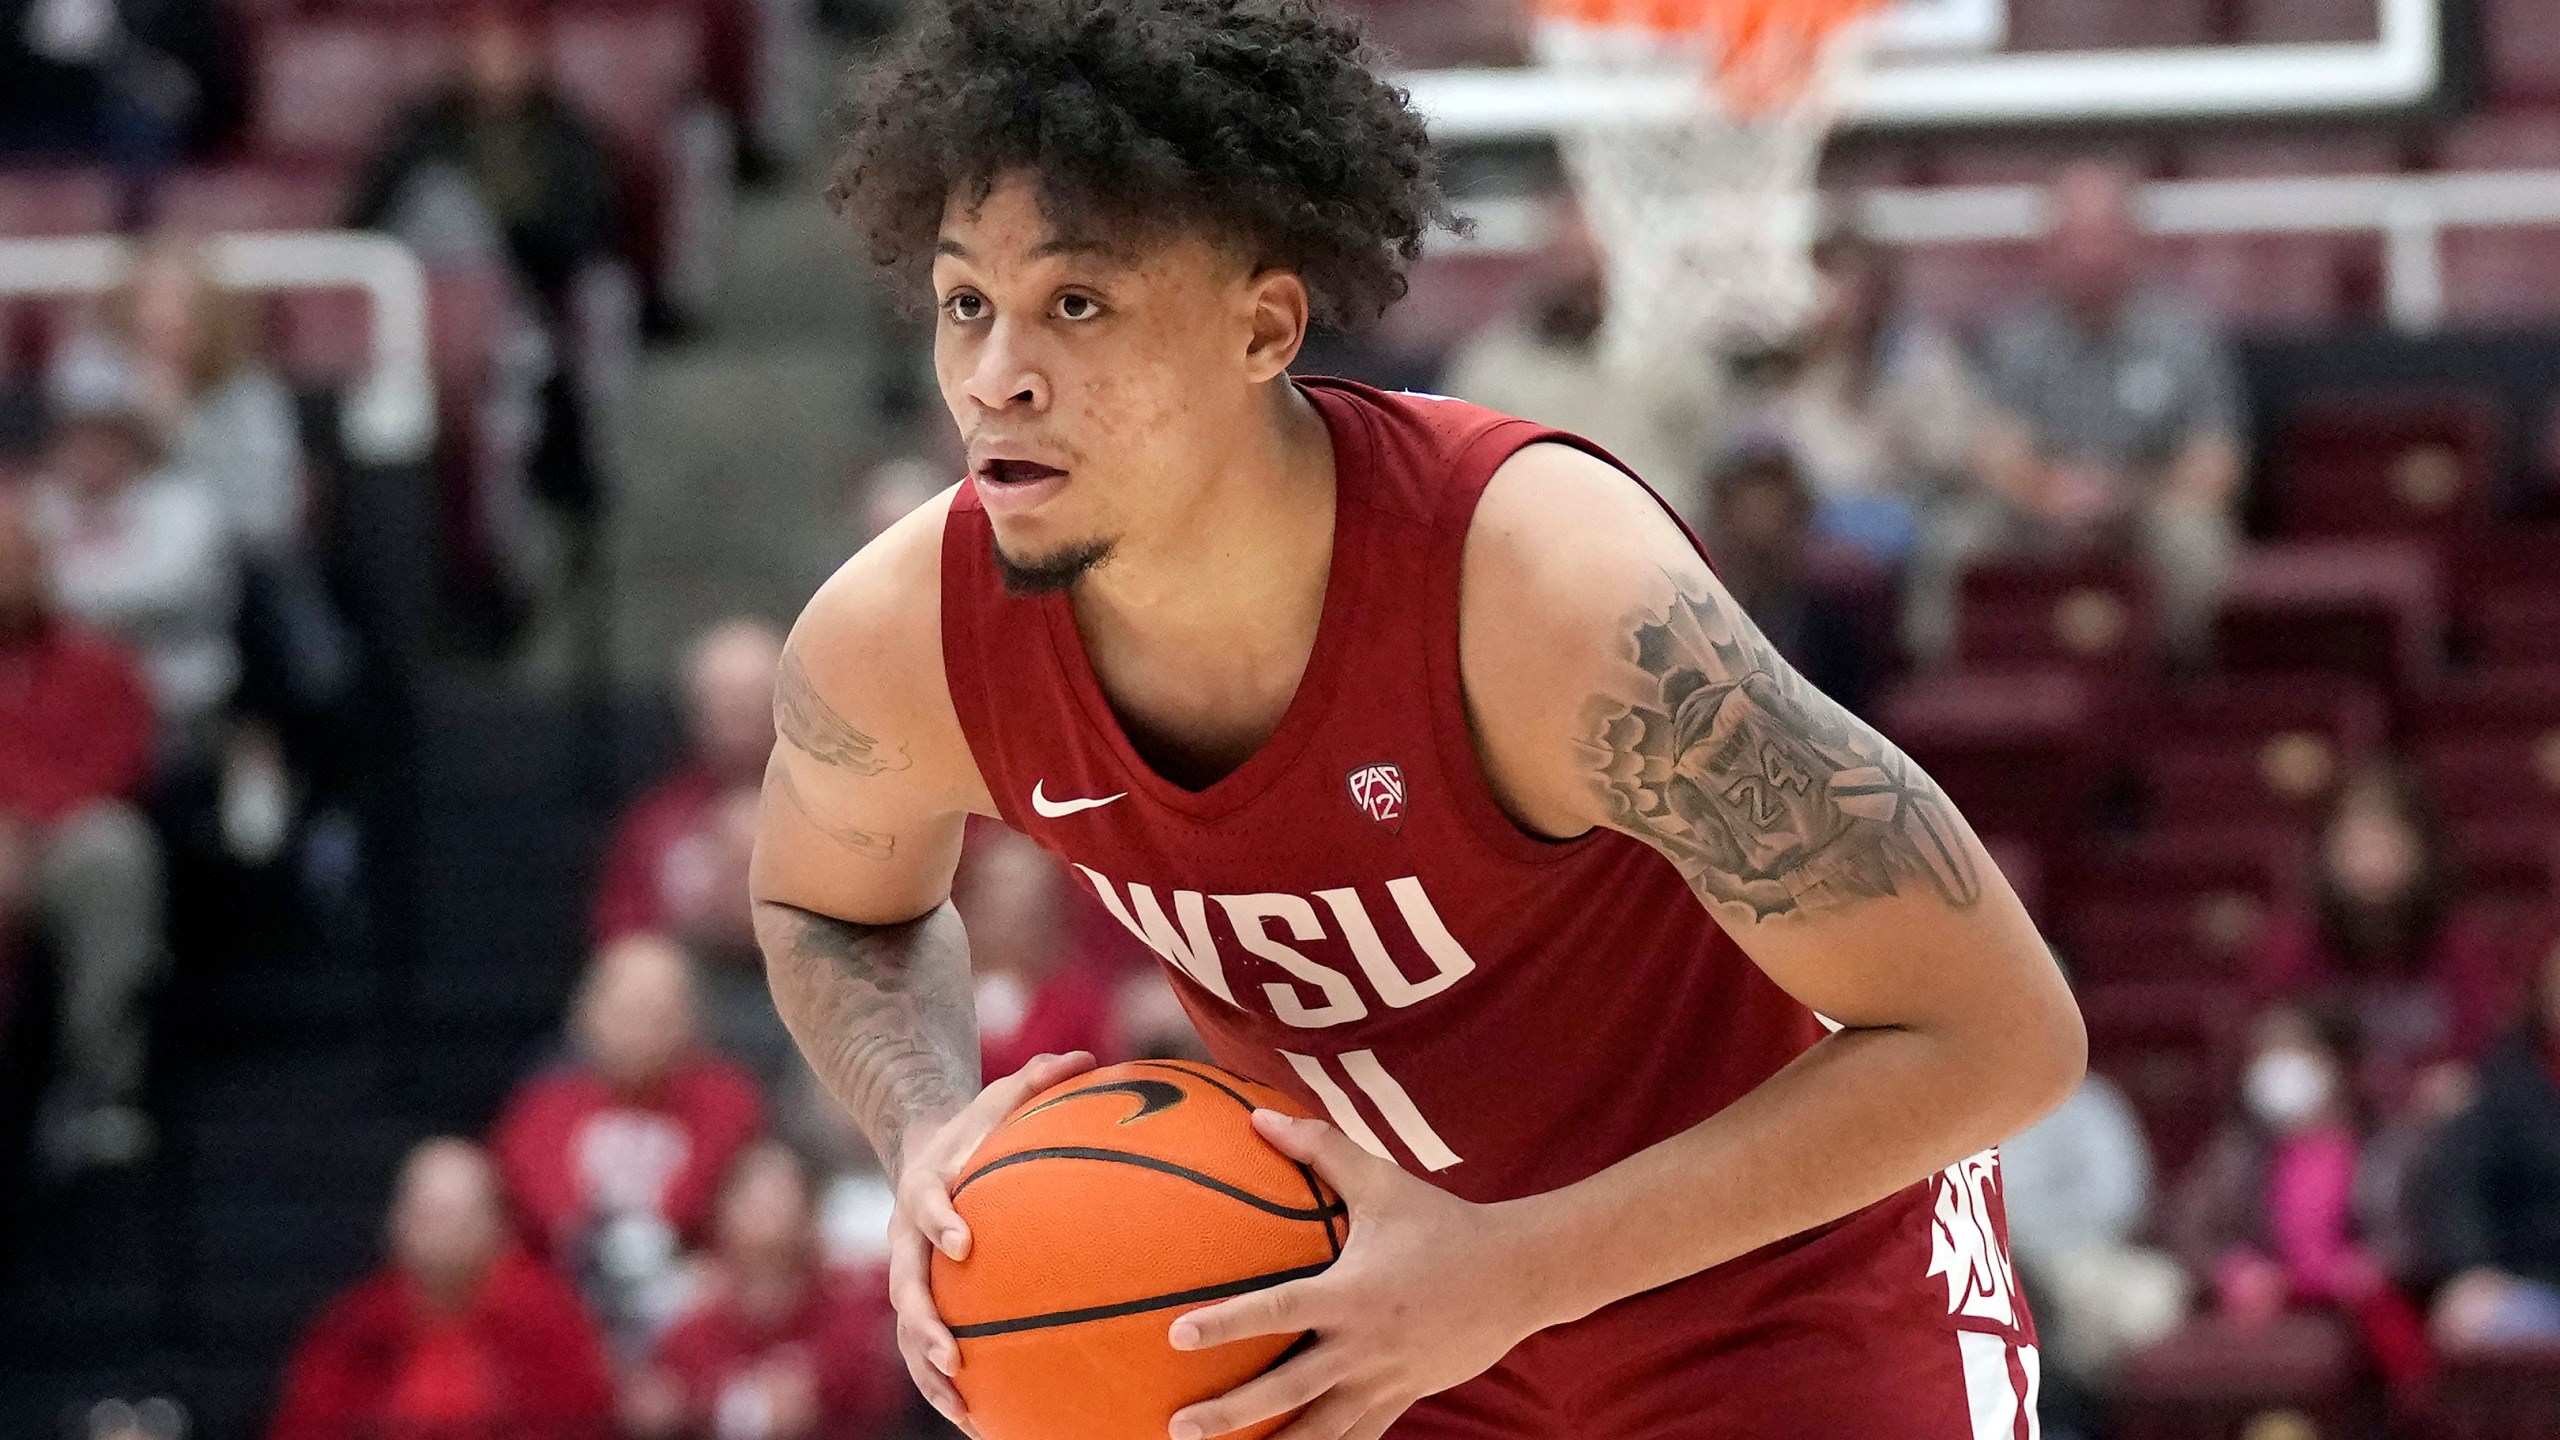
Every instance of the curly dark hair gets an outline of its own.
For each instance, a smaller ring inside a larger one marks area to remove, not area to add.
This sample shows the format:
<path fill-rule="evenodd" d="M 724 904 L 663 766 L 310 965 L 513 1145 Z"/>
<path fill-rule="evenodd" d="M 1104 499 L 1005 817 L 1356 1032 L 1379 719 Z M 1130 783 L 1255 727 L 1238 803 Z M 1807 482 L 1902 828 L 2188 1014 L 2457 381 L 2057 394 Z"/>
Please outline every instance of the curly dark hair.
<path fill-rule="evenodd" d="M 1121 241 L 1200 232 L 1306 280 L 1317 323 L 1345 328 L 1374 318 L 1405 292 L 1404 271 L 1433 225 L 1457 228 L 1432 166 L 1424 125 L 1402 92 L 1373 73 L 1374 54 L 1353 22 L 1308 0 L 949 0 L 930 21 L 864 67 L 845 111 L 846 137 L 829 196 L 852 219 L 875 261 L 890 268 L 929 262 L 947 202 L 957 193 L 982 202 L 1000 176 L 1022 170 L 1036 179 L 1045 216 L 1061 235 Z"/>

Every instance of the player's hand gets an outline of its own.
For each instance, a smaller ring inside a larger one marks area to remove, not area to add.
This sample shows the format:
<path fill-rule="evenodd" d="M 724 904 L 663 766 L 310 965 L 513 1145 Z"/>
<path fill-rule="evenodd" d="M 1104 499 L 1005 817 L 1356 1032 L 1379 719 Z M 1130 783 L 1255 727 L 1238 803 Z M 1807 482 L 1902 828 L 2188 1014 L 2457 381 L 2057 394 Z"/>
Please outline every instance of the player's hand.
<path fill-rule="evenodd" d="M 971 1241 L 968 1228 L 951 1204 L 950 1191 L 964 1163 L 1006 1115 L 1031 1096 L 1093 1066 L 1094 1056 L 1080 1052 L 1037 1056 L 1016 1073 L 990 1085 L 947 1121 L 910 1138 L 895 1186 L 895 1201 L 888 1234 L 890 1296 L 896 1311 L 896 1334 L 903 1359 L 920 1392 L 953 1424 L 977 1440 L 951 1377 L 959 1367 L 958 1344 L 935 1310 L 929 1286 L 930 1252 L 937 1248 L 954 1261 L 966 1258 Z"/>
<path fill-rule="evenodd" d="M 1256 1111 L 1254 1128 L 1279 1151 L 1312 1167 L 1345 1200 L 1351 1227 L 1343 1253 L 1325 1272 L 1189 1312 L 1172 1323 L 1170 1339 L 1176 1349 L 1204 1348 L 1250 1337 L 1315 1331 L 1315 1343 L 1224 1396 L 1185 1408 L 1171 1417 L 1170 1440 L 1203 1440 L 1305 1406 L 1305 1412 L 1272 1440 L 1375 1440 L 1414 1402 L 1478 1376 L 1548 1321 L 1533 1315 L 1525 1261 L 1534 1242 L 1504 1208 L 1462 1201 L 1367 1152 L 1321 1121 Z"/>

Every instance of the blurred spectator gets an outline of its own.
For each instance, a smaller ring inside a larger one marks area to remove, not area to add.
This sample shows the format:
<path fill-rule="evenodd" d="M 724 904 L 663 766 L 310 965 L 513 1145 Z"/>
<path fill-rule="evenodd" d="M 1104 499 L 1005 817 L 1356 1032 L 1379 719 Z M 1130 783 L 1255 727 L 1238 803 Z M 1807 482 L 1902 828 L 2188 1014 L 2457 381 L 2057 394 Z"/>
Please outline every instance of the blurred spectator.
<path fill-rule="evenodd" d="M 521 1084 L 493 1127 L 493 1148 L 509 1194 L 536 1249 L 582 1281 L 582 1288 L 617 1339 L 629 1346 L 645 1342 L 676 1304 L 679 1253 L 705 1237 L 714 1190 L 725 1167 L 763 1128 L 763 1106 L 754 1080 L 734 1063 L 699 1047 L 692 968 L 679 948 L 660 937 L 638 935 L 611 942 L 597 954 L 573 1003 L 570 1060 Z"/>
<path fill-rule="evenodd" d="M 994 821 L 973 822 L 952 898 L 965 926 L 976 984 L 976 1006 L 984 1076 L 1010 1075 L 1037 1054 L 1090 1050 L 1107 1065 L 1121 1058 L 1118 1037 L 1114 1034 L 1112 978 L 1079 946 L 1065 913 L 1065 877 L 1059 862 L 1028 838 Z"/>
<path fill-rule="evenodd" d="M 689 752 L 687 763 L 640 798 L 621 818 L 611 843 L 592 915 L 593 934 L 601 941 L 649 930 L 689 940 L 722 927 L 723 907 L 733 900 L 743 910 L 744 898 L 718 894 L 715 874 L 716 816 L 723 793 L 759 785 L 774 742 L 773 699 L 783 637 L 763 621 L 738 618 L 713 627 L 693 643 L 684 666 L 683 701 Z"/>
<path fill-rule="evenodd" d="M 2476 1100 L 2448 1126 L 2422 1197 L 2427 1234 L 2442 1272 L 2453 1276 L 2437 1296 L 2432 1325 L 2439 1344 L 2452 1351 L 2532 1344 L 2560 1345 L 2560 948 L 2544 960 L 2533 1002 L 2520 1025 L 2491 1051 L 2481 1066 Z"/>
<path fill-rule="evenodd" d="M 1815 248 L 1817 306 L 1796 346 L 1766 358 L 1738 383 L 1734 407 L 1744 420 L 1784 435 L 1816 498 L 1815 530 L 1828 539 L 1846 542 L 1890 565 L 1899 565 L 1917 539 L 1923 509 L 1964 484 L 1982 408 L 1958 345 L 1944 330 L 1902 309 L 1894 256 L 1850 230 L 1828 234 Z"/>
<path fill-rule="evenodd" d="M 236 116 L 240 90 L 223 8 L 207 0 L 0 0 L 0 159 L 92 160 L 114 165 L 138 186 L 134 197 L 191 142 L 209 139 Z"/>
<path fill-rule="evenodd" d="M 1605 355 L 1600 334 L 1606 308 L 1606 269 L 1576 204 L 1561 195 L 1553 204 L 1541 267 L 1524 304 L 1475 333 L 1453 353 L 1440 388 L 1467 401 L 1570 431 L 1606 448 L 1652 486 L 1682 514 L 1697 514 L 1696 479 L 1712 450 L 1720 400 L 1720 375 L 1705 357 L 1650 356 L 1645 364 L 1619 363 Z"/>
<path fill-rule="evenodd" d="M 2104 1076 L 2092 1071 L 2057 1111 L 2001 1146 L 2002 1196 L 2015 1260 L 2035 1310 L 2047 1361 L 2048 1393 L 2067 1387 L 2088 1391 L 2103 1389 L 2116 1357 L 2165 1336 L 2184 1315 L 2191 1286 L 2173 1258 L 2135 1243 L 2148 1220 L 2153 1184 L 2153 1157 L 2123 1092 Z"/>
<path fill-rule="evenodd" d="M 1719 464 L 1708 480 L 1708 538 L 1718 576 L 1779 652 L 1820 689 L 1856 713 L 1866 706 L 1877 670 L 1873 647 L 1850 606 L 1808 567 L 1808 547 L 1812 543 L 1815 502 L 1789 445 L 1775 438 L 1747 441 Z"/>
<path fill-rule="evenodd" d="M 549 82 L 536 18 L 518 7 L 482 2 L 462 17 L 461 69 L 455 84 L 402 117 L 357 184 L 349 225 L 390 231 L 428 256 L 494 260 L 511 271 L 528 301 L 539 337 L 538 434 L 524 460 L 533 493 L 576 517 L 591 515 L 600 497 L 580 376 L 579 289 L 592 271 L 617 260 L 621 214 L 612 152 L 600 135 Z"/>
<path fill-rule="evenodd" d="M 48 613 L 44 560 L 22 499 L 0 489 L 0 948 L 29 928 L 41 936 L 59 971 L 61 1065 L 43 1106 L 38 1141 L 44 1168 L 56 1174 L 138 1160 L 151 1148 L 152 1128 L 139 1107 L 147 1045 L 141 995 L 165 964 L 162 859 L 158 841 L 134 805 L 149 775 L 154 719 L 144 682 L 133 662 L 114 643 L 68 626 Z"/>
<path fill-rule="evenodd" d="M 227 518 L 232 544 L 244 563 L 251 667 L 287 718 L 322 715 L 342 703 L 353 680 L 352 642 L 323 585 L 310 546 L 305 466 L 292 395 L 259 355 L 255 312 L 247 297 L 214 284 L 193 247 L 164 240 L 146 249 L 100 310 L 101 324 L 74 337 L 57 358 L 50 381 L 57 402 L 76 407 L 84 394 L 122 392 L 134 395 L 167 446 L 170 466 L 208 484 Z"/>
<path fill-rule="evenodd" d="M 469 1436 L 476 1440 L 601 1440 L 612 1433 L 612 1390 L 606 1359 L 592 1323 L 567 1285 L 512 1245 L 489 1159 L 479 1147 L 453 1138 L 420 1144 L 403 1167 L 389 1222 L 390 1263 L 330 1305 L 305 1336 L 284 1379 L 269 1440 L 369 1440 L 390 1436 Z"/>
<path fill-rule="evenodd" d="M 894 1346 L 884 1281 L 875 1275 L 856 1280 L 823 1268 L 809 1176 L 794 1153 L 778 1143 L 764 1142 L 745 1151 L 731 1168 L 721 1193 L 702 1292 L 626 1388 L 623 1406 L 625 1432 L 634 1440 L 866 1440 L 892 1433 L 913 1393 Z"/>
<path fill-rule="evenodd" d="M 529 291 L 557 315 L 581 267 L 614 254 L 617 206 L 612 155 L 594 128 L 550 86 L 534 19 L 513 6 L 482 2 L 462 17 L 461 71 L 453 85 L 400 118 L 359 182 L 349 218 L 353 227 L 429 232 L 428 254 L 450 253 L 456 231 L 493 237 Z"/>
<path fill-rule="evenodd" d="M 905 516 L 950 486 L 963 467 L 938 463 L 921 455 L 905 455 L 892 458 L 861 473 L 847 491 L 847 501 L 857 548 L 867 544 Z"/>
<path fill-rule="evenodd" d="M 1936 653 L 1947 642 L 1955 575 L 1965 559 L 1985 553 L 2052 554 L 2116 547 L 2141 556 L 2158 591 L 2165 631 L 2175 652 L 2191 660 L 2203 651 L 2214 608 L 2239 544 L 2236 504 L 2242 478 L 2244 399 L 2232 359 L 2221 339 L 2201 316 L 2142 283 L 2128 177 L 2101 165 L 2083 164 L 2064 169 L 2052 188 L 2054 223 L 2045 249 L 2050 292 L 2001 324 L 1989 338 L 1986 382 L 1993 411 L 1976 452 L 1983 492 L 1972 506 L 1937 519 L 1925 540 L 1934 572 L 1926 616 L 1915 617 L 1916 639 Z"/>
<path fill-rule="evenodd" d="M 2356 1078 L 2368 1099 L 2396 1106 L 2419 1065 L 2444 1054 L 2456 1036 L 2454 1009 L 2484 1005 L 2505 965 L 2503 944 L 2488 926 L 2461 906 L 2437 821 L 2412 769 L 2382 760 L 2360 768 L 2341 782 L 2319 832 L 2309 896 L 2271 916 L 2250 965 L 2252 984 L 2260 1001 L 2307 1000 L 2355 1017 L 2365 1073 Z M 2493 1018 L 2470 1019 L 2467 1028 L 2487 1033 Z"/>
<path fill-rule="evenodd" d="M 2190 1272 L 2212 1284 L 2223 1319 L 2244 1324 L 2268 1321 L 2292 1307 L 2327 1307 L 2349 1317 L 2384 1377 L 2402 1389 L 2425 1379 L 2431 1360 L 2417 1308 L 2393 1283 L 2366 1240 L 2367 1231 L 2390 1225 L 2357 1210 L 2363 1136 L 2351 1084 L 2351 1027 L 2297 1008 L 2280 1007 L 2260 1017 L 2242 1081 L 2243 1116 L 2226 1124 L 2178 1190 L 2169 1213 L 2166 1231 Z"/>
<path fill-rule="evenodd" d="M 158 431 L 134 392 L 120 385 L 85 387 L 61 408 L 45 474 L 37 481 L 35 522 L 50 554 L 56 599 L 66 614 L 116 635 L 141 656 L 161 716 L 164 759 L 209 758 L 219 746 L 221 725 L 240 676 L 240 659 L 233 633 L 242 585 L 237 555 L 220 505 L 204 480 L 168 466 Z"/>
<path fill-rule="evenodd" d="M 1125 973 L 1114 988 L 1112 1029 L 1127 1058 L 1210 1060 L 1207 1048 L 1176 993 L 1158 965 L 1150 963 Z"/>

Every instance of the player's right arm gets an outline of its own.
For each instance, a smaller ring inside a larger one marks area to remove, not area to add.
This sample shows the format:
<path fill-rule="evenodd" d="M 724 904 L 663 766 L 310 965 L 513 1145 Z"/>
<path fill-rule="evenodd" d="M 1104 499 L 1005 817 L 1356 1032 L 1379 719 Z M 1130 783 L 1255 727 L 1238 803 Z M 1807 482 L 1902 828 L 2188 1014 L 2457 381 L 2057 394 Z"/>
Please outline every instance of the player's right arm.
<path fill-rule="evenodd" d="M 778 741 L 765 775 L 761 821 L 750 881 L 757 933 L 777 1007 L 815 1073 L 866 1134 L 897 1190 L 889 1250 L 901 1348 L 919 1387 L 953 1422 L 966 1425 L 947 1375 L 957 1364 L 957 1346 L 934 1312 L 926 1282 L 929 1244 L 960 1257 L 969 1238 L 947 1195 L 960 1163 L 1019 1101 L 1091 1062 L 1089 1057 L 1045 1057 L 981 1092 L 973 993 L 965 935 L 948 898 L 967 816 L 994 809 L 959 726 L 942 667 L 938 566 L 947 496 L 909 515 L 845 565 L 808 604 L 786 647 L 774 697 Z"/>

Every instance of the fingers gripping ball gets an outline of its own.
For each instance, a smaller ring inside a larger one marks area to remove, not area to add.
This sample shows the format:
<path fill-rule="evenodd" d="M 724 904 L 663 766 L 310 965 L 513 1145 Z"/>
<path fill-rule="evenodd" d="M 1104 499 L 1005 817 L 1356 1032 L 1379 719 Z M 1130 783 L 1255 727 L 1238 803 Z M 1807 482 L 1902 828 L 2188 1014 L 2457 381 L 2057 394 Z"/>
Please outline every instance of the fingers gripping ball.
<path fill-rule="evenodd" d="M 1263 1337 L 1191 1352 L 1173 1350 L 1166 1331 L 1187 1310 L 1319 1272 L 1338 1255 L 1348 1227 L 1339 1198 L 1310 1170 L 1273 1149 L 1248 1124 L 1252 1108 L 1306 1113 L 1282 1093 L 1203 1064 L 1144 1061 L 1084 1073 L 1034 1097 L 993 1132 L 954 1182 L 953 1203 L 974 1237 L 966 1261 L 932 1256 L 933 1299 L 961 1348 L 956 1385 L 983 1440 L 1146 1440 L 1163 1436 L 1175 1409 L 1224 1393 L 1272 1365 L 1294 1342 L 1289 1336 Z M 1232 1434 L 1256 1440 L 1286 1423 L 1277 1418 Z"/>

